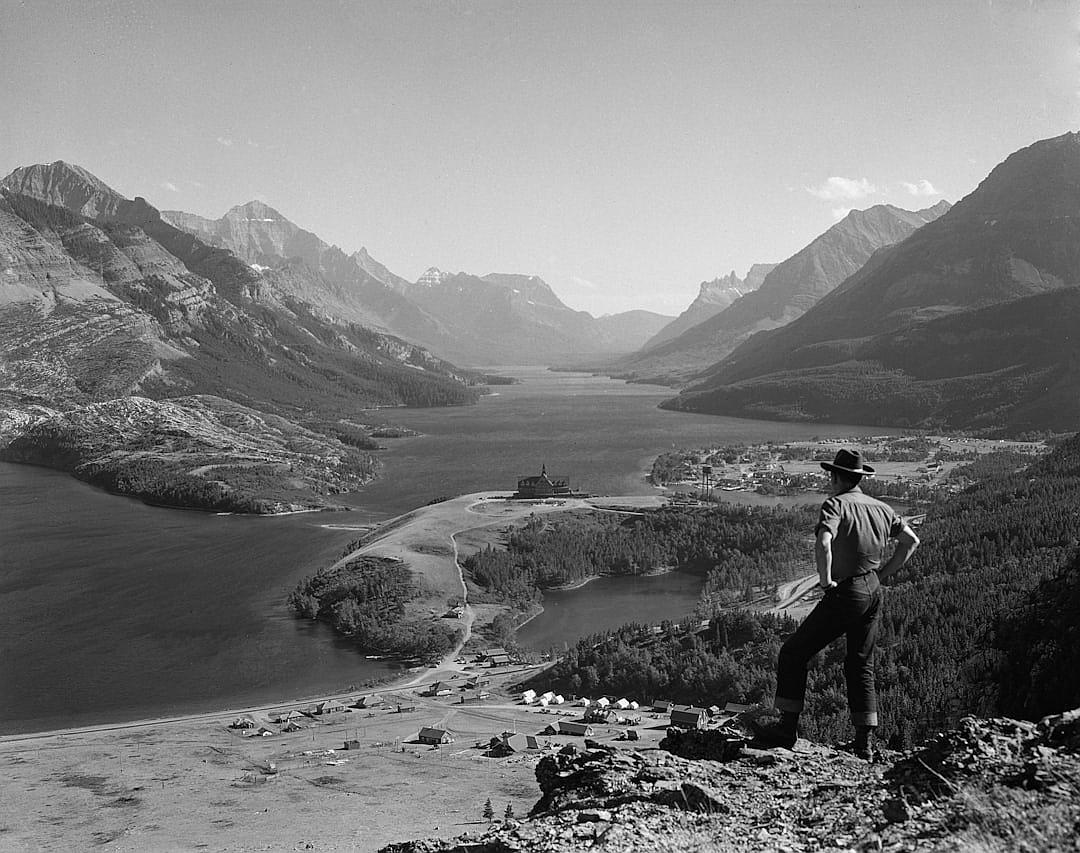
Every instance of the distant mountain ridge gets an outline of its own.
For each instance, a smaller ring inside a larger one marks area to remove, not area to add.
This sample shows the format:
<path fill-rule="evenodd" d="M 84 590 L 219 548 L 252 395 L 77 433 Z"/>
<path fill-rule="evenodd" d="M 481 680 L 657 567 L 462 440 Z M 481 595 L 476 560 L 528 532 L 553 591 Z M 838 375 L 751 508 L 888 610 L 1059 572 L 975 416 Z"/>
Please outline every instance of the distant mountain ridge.
<path fill-rule="evenodd" d="M 517 274 L 455 275 L 431 267 L 413 284 L 391 272 L 364 250 L 349 255 L 295 224 L 264 202 L 252 201 L 232 208 L 217 221 L 180 211 L 163 212 L 166 220 L 213 245 L 226 248 L 258 269 L 283 298 L 298 299 L 340 319 L 368 325 L 419 344 L 453 361 L 468 364 L 550 364 L 584 354 L 633 352 L 669 319 L 649 312 L 635 312 L 632 319 L 598 321 L 589 314 L 569 309 L 540 277 Z"/>
<path fill-rule="evenodd" d="M 614 368 L 615 375 L 633 379 L 682 384 L 724 357 L 756 332 L 780 327 L 799 317 L 820 299 L 866 263 L 875 251 L 905 238 L 949 209 L 949 202 L 942 201 L 932 207 L 914 212 L 888 205 L 877 205 L 865 210 L 853 210 L 797 253 L 771 269 L 757 289 L 735 300 L 731 305 L 674 338 L 621 361 Z"/>
<path fill-rule="evenodd" d="M 1075 335 L 1080 279 L 1080 134 L 1068 133 L 1016 151 L 994 169 L 975 190 L 943 215 L 899 244 L 881 252 L 805 314 L 787 326 L 751 338 L 705 374 L 704 379 L 664 405 L 687 410 L 776 417 L 1011 431 L 1073 428 L 1080 417 L 1080 361 Z"/>
<path fill-rule="evenodd" d="M 767 275 L 777 264 L 752 264 L 745 279 L 740 279 L 733 270 L 727 275 L 700 284 L 699 294 L 687 309 L 642 346 L 642 351 L 647 351 L 676 338 L 693 327 L 711 318 L 729 306 L 737 299 L 759 288 Z"/>
<path fill-rule="evenodd" d="M 498 273 L 477 276 L 464 273 L 452 274 L 431 267 L 410 287 L 405 290 L 405 295 L 428 314 L 438 317 L 451 338 L 444 351 L 453 359 L 473 364 L 563 363 L 584 355 L 630 351 L 656 332 L 669 318 L 649 312 L 629 312 L 598 319 L 583 311 L 576 311 L 566 306 L 543 279 L 529 275 Z"/>

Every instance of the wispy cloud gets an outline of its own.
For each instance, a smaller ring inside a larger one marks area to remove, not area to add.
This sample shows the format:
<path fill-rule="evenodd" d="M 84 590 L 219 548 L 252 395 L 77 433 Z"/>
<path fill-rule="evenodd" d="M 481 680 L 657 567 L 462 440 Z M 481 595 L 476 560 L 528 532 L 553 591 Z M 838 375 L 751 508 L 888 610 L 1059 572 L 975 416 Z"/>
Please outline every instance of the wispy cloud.
<path fill-rule="evenodd" d="M 804 188 L 810 193 L 820 199 L 831 201 L 859 199 L 878 192 L 878 188 L 866 178 L 855 179 L 837 176 L 831 176 L 819 186 Z"/>
<path fill-rule="evenodd" d="M 171 192 L 181 192 L 178 186 L 172 182 L 166 181 L 161 184 L 162 188 Z"/>
<path fill-rule="evenodd" d="M 587 279 L 575 276 L 571 276 L 571 280 L 576 286 L 592 290 L 598 289 L 598 286 L 594 283 Z"/>
<path fill-rule="evenodd" d="M 900 185 L 905 191 L 914 196 L 929 196 L 940 195 L 940 192 L 926 179 L 921 179 L 914 183 L 904 182 L 900 182 Z"/>
<path fill-rule="evenodd" d="M 219 144 L 225 147 L 232 147 L 235 143 L 231 138 L 218 136 L 216 140 Z"/>

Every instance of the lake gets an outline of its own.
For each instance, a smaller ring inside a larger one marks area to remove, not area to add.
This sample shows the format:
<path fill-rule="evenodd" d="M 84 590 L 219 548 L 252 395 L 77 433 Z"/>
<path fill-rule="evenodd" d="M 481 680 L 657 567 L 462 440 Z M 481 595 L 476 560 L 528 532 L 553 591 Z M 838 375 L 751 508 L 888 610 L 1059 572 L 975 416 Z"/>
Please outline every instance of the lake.
<path fill-rule="evenodd" d="M 340 690 L 392 673 L 391 663 L 369 660 L 323 626 L 294 620 L 284 603 L 297 581 L 334 559 L 357 533 L 335 527 L 387 519 L 442 495 L 515 487 L 518 477 L 537 473 L 545 463 L 550 474 L 570 476 L 573 486 L 597 494 L 647 494 L 657 491 L 643 479 L 655 455 L 678 446 L 861 434 L 870 430 L 851 426 L 783 424 L 668 412 L 655 408 L 672 391 L 580 374 L 553 373 L 537 368 L 499 368 L 522 380 L 473 406 L 444 409 L 382 410 L 357 415 L 358 419 L 404 426 L 423 432 L 419 437 L 385 441 L 383 478 L 347 500 L 354 512 L 251 518 L 162 509 L 107 494 L 52 470 L 0 463 L 0 734 L 239 707 Z M 692 575 L 598 580 L 576 591 L 550 594 L 550 610 L 526 627 L 527 636 L 558 636 L 569 641 L 594 631 L 606 603 L 640 622 L 672 617 L 662 607 L 697 598 Z"/>

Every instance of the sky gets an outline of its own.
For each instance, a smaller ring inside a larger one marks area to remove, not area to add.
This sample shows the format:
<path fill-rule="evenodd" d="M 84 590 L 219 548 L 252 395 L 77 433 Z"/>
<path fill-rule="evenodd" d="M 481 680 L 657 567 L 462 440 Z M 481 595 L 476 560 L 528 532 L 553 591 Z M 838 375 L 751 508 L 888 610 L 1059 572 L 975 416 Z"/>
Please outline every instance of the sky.
<path fill-rule="evenodd" d="M 1041 139 L 1080 129 L 1080 0 L 877 0 L 873 2 L 469 0 L 89 0 L 80 2 L 0 0 L 0 171 L 62 159 L 84 167 L 124 195 L 213 218 L 250 199 L 262 199 L 295 223 L 349 252 L 361 249 L 411 281 L 429 267 L 473 273 L 515 272 L 542 276 L 568 305 L 597 315 L 639 308 L 674 315 L 687 308 L 705 279 L 791 256 L 850 210 L 885 202 L 913 210 L 965 196 L 1008 154 Z"/>

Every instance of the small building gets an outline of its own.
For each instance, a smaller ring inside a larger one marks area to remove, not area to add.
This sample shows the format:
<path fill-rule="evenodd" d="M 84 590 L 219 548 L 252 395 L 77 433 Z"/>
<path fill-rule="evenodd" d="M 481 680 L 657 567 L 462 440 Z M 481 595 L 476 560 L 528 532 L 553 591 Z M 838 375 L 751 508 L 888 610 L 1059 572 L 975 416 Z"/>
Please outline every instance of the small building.
<path fill-rule="evenodd" d="M 591 737 L 594 733 L 593 728 L 587 723 L 579 721 L 558 721 L 558 734 Z"/>
<path fill-rule="evenodd" d="M 659 699 L 653 702 L 652 711 L 658 713 L 669 713 L 673 704 L 670 700 Z"/>
<path fill-rule="evenodd" d="M 300 723 L 307 719 L 306 715 L 295 709 L 291 709 L 286 713 L 278 715 L 275 721 L 279 724 Z"/>
<path fill-rule="evenodd" d="M 532 704 L 536 700 L 537 696 L 536 691 L 531 689 L 528 689 L 522 693 L 521 699 L 523 703 L 528 704 Z"/>
<path fill-rule="evenodd" d="M 286 733 L 290 733 L 302 730 L 303 727 L 295 721 L 290 720 L 281 727 L 281 732 Z"/>
<path fill-rule="evenodd" d="M 357 739 L 348 739 L 343 742 L 343 750 L 357 750 L 361 748 L 361 742 Z"/>
<path fill-rule="evenodd" d="M 704 728 L 708 717 L 708 712 L 703 708 L 692 706 L 672 706 L 670 714 L 670 725 L 685 728 Z"/>
<path fill-rule="evenodd" d="M 621 710 L 627 710 L 630 706 L 630 701 L 624 698 L 620 698 L 614 703 L 615 707 Z"/>
<path fill-rule="evenodd" d="M 601 697 L 596 700 L 596 705 L 601 708 L 608 708 L 611 704 L 610 700 L 605 697 Z"/>
<path fill-rule="evenodd" d="M 493 667 L 509 665 L 511 662 L 509 655 L 504 653 L 500 655 L 495 655 L 487 658 L 487 664 L 489 667 Z"/>
<path fill-rule="evenodd" d="M 420 743 L 436 745 L 454 743 L 453 735 L 447 730 L 430 727 L 422 727 L 417 738 Z"/>
<path fill-rule="evenodd" d="M 537 736 L 520 733 L 503 732 L 499 737 L 499 743 L 503 748 L 501 751 L 507 754 L 516 752 L 535 751 L 540 751 L 543 747 L 543 743 L 539 740 Z"/>
<path fill-rule="evenodd" d="M 317 704 L 316 708 L 316 712 L 321 715 L 339 713 L 343 713 L 347 710 L 345 705 L 341 702 L 335 699 L 331 699 Z"/>

